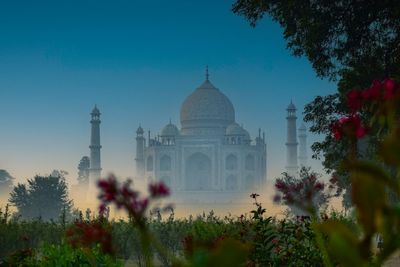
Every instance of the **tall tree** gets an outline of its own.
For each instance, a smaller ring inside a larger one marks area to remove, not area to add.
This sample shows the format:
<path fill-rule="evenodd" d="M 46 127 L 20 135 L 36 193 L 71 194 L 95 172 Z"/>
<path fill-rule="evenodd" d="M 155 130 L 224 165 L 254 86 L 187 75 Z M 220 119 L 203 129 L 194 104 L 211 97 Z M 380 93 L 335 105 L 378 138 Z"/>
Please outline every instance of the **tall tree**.
<path fill-rule="evenodd" d="M 60 175 L 52 175 L 56 173 L 53 172 L 53 174 L 49 176 L 36 176 L 28 181 L 27 185 L 23 184 L 16 185 L 11 193 L 9 201 L 18 209 L 18 214 L 24 219 L 29 219 L 40 218 L 44 220 L 56 219 L 65 211 L 70 213 L 72 206 L 72 202 L 69 198 L 67 185 L 64 177 Z"/>

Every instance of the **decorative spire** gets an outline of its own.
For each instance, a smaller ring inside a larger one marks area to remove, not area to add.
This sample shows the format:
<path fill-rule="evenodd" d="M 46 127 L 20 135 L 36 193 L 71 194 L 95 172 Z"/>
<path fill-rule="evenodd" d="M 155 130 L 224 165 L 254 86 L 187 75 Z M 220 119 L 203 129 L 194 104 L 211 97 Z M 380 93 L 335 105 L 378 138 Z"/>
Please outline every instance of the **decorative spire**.
<path fill-rule="evenodd" d="M 209 78 L 209 74 L 208 65 L 206 65 L 206 79 L 208 82 Z"/>
<path fill-rule="evenodd" d="M 99 108 L 98 110 L 96 103 L 94 107 L 92 110 L 91 114 L 94 115 L 100 115 L 100 113 Z"/>

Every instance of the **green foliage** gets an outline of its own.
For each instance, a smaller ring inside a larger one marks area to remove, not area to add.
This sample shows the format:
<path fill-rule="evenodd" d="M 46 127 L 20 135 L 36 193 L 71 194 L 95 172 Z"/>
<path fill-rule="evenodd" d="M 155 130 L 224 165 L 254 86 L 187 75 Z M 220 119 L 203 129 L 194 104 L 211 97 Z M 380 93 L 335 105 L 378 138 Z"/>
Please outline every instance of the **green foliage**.
<path fill-rule="evenodd" d="M 18 209 L 18 215 L 23 219 L 31 219 L 40 218 L 44 220 L 58 219 L 65 209 L 69 213 L 72 207 L 72 202 L 68 198 L 68 188 L 63 175 L 51 176 L 36 176 L 32 179 L 28 179 L 28 184 L 18 184 L 10 194 L 9 202 Z"/>
<path fill-rule="evenodd" d="M 0 223 L 0 259 L 16 251 L 29 249 L 30 248 L 37 248 L 44 244 L 53 244 L 55 245 L 60 244 L 64 233 L 64 230 L 61 224 L 54 222 L 46 222 L 39 220 L 24 221 L 8 220 L 8 223 Z"/>
<path fill-rule="evenodd" d="M 321 255 L 316 246 L 313 232 L 309 221 L 288 219 L 280 220 L 270 217 L 264 217 L 265 209 L 259 205 L 253 212 L 251 218 L 241 217 L 226 217 L 221 219 L 212 213 L 194 218 L 181 219 L 177 220 L 170 217 L 165 220 L 148 220 L 149 231 L 153 234 L 151 239 L 157 242 L 151 242 L 152 252 L 155 257 L 155 266 L 244 266 L 245 262 L 249 266 L 317 266 L 322 262 Z M 47 222 L 39 220 L 23 221 L 8 220 L 7 223 L 0 224 L 0 259 L 10 261 L 27 263 L 28 261 L 42 264 L 46 264 L 44 254 L 48 258 L 49 266 L 71 266 L 65 262 L 78 262 L 92 266 L 94 257 L 99 263 L 108 260 L 115 262 L 114 258 L 102 253 L 99 246 L 83 247 L 78 246 L 74 248 L 67 246 L 64 229 L 71 227 L 68 222 L 65 228 L 62 222 Z M 120 221 L 103 222 L 110 226 L 116 258 L 125 261 L 129 261 L 141 266 L 146 266 L 139 229 L 133 226 L 131 221 Z M 159 244 L 166 250 L 162 254 L 156 248 Z M 173 257 L 165 257 L 171 253 L 177 260 L 173 261 Z"/>
<path fill-rule="evenodd" d="M 109 255 L 101 253 L 99 247 L 90 250 L 79 248 L 72 248 L 71 246 L 64 244 L 59 245 L 46 245 L 36 250 L 29 250 L 19 251 L 5 259 L 0 265 L 1 266 L 44 266 L 49 267 L 58 266 L 62 267 L 85 266 L 108 266 L 112 267 L 123 266 L 122 262 L 114 259 Z"/>
<path fill-rule="evenodd" d="M 302 167 L 299 172 L 297 177 L 284 172 L 281 177 L 277 178 L 275 182 L 275 188 L 278 193 L 274 198 L 276 203 L 280 203 L 288 206 L 294 215 L 309 215 L 318 212 L 321 208 L 325 208 L 331 195 L 329 191 L 325 189 L 325 184 L 319 180 L 321 175 L 311 170 L 311 168 Z"/>

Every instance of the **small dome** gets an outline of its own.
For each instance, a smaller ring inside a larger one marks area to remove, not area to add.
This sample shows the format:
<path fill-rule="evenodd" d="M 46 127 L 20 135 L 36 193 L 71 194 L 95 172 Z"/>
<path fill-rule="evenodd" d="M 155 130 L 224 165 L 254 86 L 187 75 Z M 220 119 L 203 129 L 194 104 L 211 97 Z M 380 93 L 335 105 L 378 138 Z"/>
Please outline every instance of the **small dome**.
<path fill-rule="evenodd" d="M 169 124 L 168 124 L 162 129 L 161 136 L 175 136 L 179 135 L 179 130 L 176 125 L 175 125 L 170 122 Z"/>
<path fill-rule="evenodd" d="M 235 122 L 235 123 L 230 124 L 227 128 L 226 131 L 226 135 L 244 135 L 244 130 L 240 125 Z"/>
<path fill-rule="evenodd" d="M 243 128 L 242 128 L 244 132 L 245 138 L 244 136 L 244 140 L 249 141 L 251 141 L 251 138 L 249 132 Z"/>
<path fill-rule="evenodd" d="M 300 131 L 306 131 L 307 129 L 304 123 L 303 122 L 299 128 Z"/>
<path fill-rule="evenodd" d="M 244 137 L 243 140 L 251 140 L 250 137 L 250 135 L 247 130 L 246 130 L 237 123 L 236 122 L 234 123 L 229 125 L 226 130 L 226 135 L 231 136 L 242 136 Z"/>

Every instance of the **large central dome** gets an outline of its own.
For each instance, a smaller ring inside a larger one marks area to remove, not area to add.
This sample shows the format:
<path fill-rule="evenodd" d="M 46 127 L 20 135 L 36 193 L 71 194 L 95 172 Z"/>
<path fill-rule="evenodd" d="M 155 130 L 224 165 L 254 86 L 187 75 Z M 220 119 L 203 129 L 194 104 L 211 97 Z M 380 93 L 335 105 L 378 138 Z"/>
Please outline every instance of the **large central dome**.
<path fill-rule="evenodd" d="M 180 119 L 182 127 L 182 134 L 220 134 L 224 133 L 226 127 L 235 121 L 235 113 L 234 108 L 230 100 L 225 95 L 212 85 L 212 84 L 207 78 L 206 81 L 190 95 L 185 100 L 182 105 L 180 113 Z"/>

